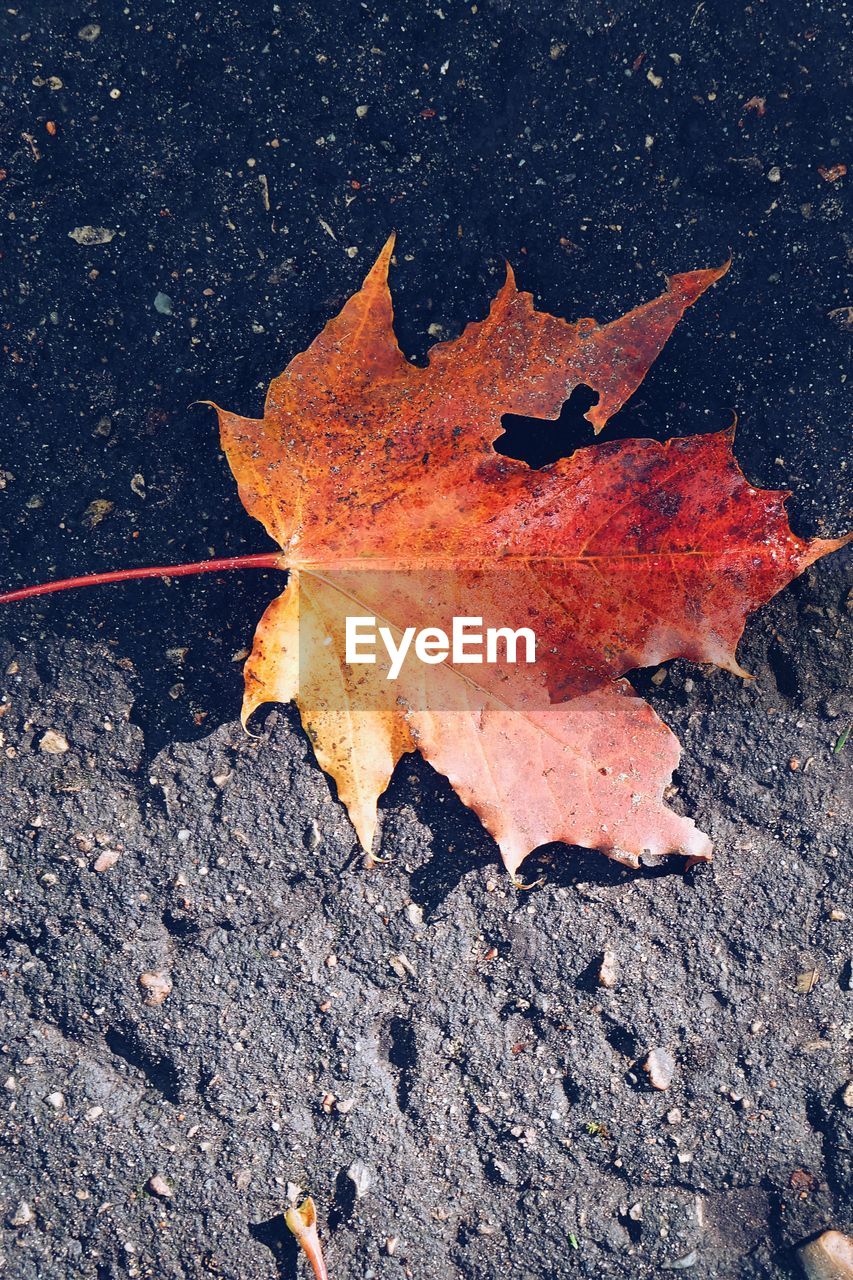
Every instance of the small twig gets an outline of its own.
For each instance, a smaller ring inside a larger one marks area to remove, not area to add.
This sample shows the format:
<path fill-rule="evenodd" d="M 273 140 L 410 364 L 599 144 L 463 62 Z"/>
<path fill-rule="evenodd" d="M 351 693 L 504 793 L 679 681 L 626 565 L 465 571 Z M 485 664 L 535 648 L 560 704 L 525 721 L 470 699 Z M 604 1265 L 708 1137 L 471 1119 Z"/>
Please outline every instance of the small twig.
<path fill-rule="evenodd" d="M 544 875 L 529 883 L 523 881 L 515 875 L 510 877 L 512 886 L 517 890 L 526 892 L 540 887 L 546 883 L 546 878 Z"/>
<path fill-rule="evenodd" d="M 312 1268 L 316 1280 L 329 1280 L 316 1225 L 316 1208 L 313 1200 L 309 1195 L 300 1207 L 290 1207 L 285 1213 L 285 1222 L 304 1252 Z"/>
<path fill-rule="evenodd" d="M 21 136 L 29 145 L 35 161 L 39 161 L 41 158 L 41 154 L 34 139 L 31 134 L 27 132 L 23 132 Z"/>

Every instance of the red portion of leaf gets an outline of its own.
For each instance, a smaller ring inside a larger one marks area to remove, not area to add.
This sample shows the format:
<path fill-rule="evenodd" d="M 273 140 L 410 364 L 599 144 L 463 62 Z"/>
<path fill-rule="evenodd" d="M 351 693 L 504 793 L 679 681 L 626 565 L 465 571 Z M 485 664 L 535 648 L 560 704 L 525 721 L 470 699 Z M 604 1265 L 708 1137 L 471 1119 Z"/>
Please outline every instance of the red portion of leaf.
<path fill-rule="evenodd" d="M 446 466 L 467 455 L 491 456 L 505 412 L 555 418 L 576 385 L 586 383 L 601 396 L 588 415 L 598 431 L 635 390 L 686 308 L 729 268 L 676 275 L 665 294 L 604 327 L 589 319 L 572 324 L 534 310 L 530 294 L 517 291 L 511 270 L 485 321 L 468 326 L 459 339 L 433 347 L 426 369 L 409 365 L 397 346 L 387 274 L 394 238 L 390 238 L 360 291 L 270 386 L 263 420 L 250 420 L 220 410 L 221 436 L 247 510 L 264 524 L 271 536 L 300 562 L 345 553 L 345 532 L 377 536 L 377 515 L 397 493 L 411 493 L 413 473 L 419 475 L 425 493 L 435 492 L 434 465 Z M 383 523 L 397 544 L 407 531 Z"/>

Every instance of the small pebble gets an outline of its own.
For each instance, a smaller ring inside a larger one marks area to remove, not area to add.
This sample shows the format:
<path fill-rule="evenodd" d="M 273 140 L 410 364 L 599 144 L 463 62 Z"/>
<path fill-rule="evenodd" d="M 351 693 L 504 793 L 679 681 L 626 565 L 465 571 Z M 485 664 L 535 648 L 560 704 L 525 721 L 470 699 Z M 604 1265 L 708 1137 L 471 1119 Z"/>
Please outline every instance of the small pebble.
<path fill-rule="evenodd" d="M 98 1105 L 94 1105 L 87 1110 L 84 1114 L 84 1118 L 89 1122 L 93 1122 L 101 1117 L 104 1111 L 103 1107 Z"/>
<path fill-rule="evenodd" d="M 687 1254 L 677 1259 L 672 1262 L 663 1264 L 663 1269 L 668 1270 L 684 1270 L 692 1268 L 698 1260 L 698 1252 L 694 1249 Z"/>
<path fill-rule="evenodd" d="M 670 1087 L 673 1079 L 675 1068 L 675 1060 L 673 1056 L 665 1047 L 655 1047 L 650 1051 L 642 1065 L 652 1087 L 657 1090 L 664 1091 Z"/>
<path fill-rule="evenodd" d="M 798 1248 L 798 1256 L 808 1280 L 853 1280 L 853 1238 L 835 1230 L 823 1232 L 818 1238 Z"/>
<path fill-rule="evenodd" d="M 121 856 L 120 851 L 113 849 L 106 849 L 97 858 L 93 864 L 93 870 L 98 873 L 102 873 L 112 868 L 119 860 Z"/>
<path fill-rule="evenodd" d="M 347 1171 L 347 1175 L 354 1187 L 356 1199 L 362 1199 L 369 1191 L 374 1181 L 373 1174 L 363 1161 L 357 1159 L 351 1163 Z"/>
<path fill-rule="evenodd" d="M 163 292 L 157 292 L 154 299 L 154 308 L 159 314 L 166 315 L 173 315 L 173 303 L 171 297 Z"/>
<path fill-rule="evenodd" d="M 81 518 L 81 522 L 88 528 L 95 528 L 114 510 L 114 504 L 111 500 L 100 498 L 102 499 L 96 499 L 89 503 Z"/>
<path fill-rule="evenodd" d="M 78 30 L 78 38 L 85 42 L 92 43 L 101 35 L 101 28 L 99 24 L 93 23 L 85 25 Z"/>
<path fill-rule="evenodd" d="M 851 1080 L 845 1087 L 841 1095 L 843 1104 L 847 1108 L 853 1109 L 853 1080 Z"/>
<path fill-rule="evenodd" d="M 413 965 L 403 953 L 395 953 L 389 957 L 389 965 L 397 975 L 402 979 L 408 976 L 415 976 L 416 971 Z"/>
<path fill-rule="evenodd" d="M 617 984 L 619 974 L 616 954 L 611 949 L 605 949 L 602 955 L 598 972 L 598 986 L 608 989 L 613 989 Z"/>
<path fill-rule="evenodd" d="M 62 1091 L 55 1091 L 46 1096 L 45 1100 L 52 1109 L 56 1111 L 61 1111 L 65 1109 L 66 1101 Z"/>
<path fill-rule="evenodd" d="M 76 227 L 68 233 L 69 237 L 81 246 L 90 246 L 110 243 L 116 234 L 115 230 L 107 228 L 87 225 L 80 227 Z"/>
<path fill-rule="evenodd" d="M 355 1104 L 355 1098 L 348 1098 L 346 1099 L 339 1099 L 335 1104 L 336 1111 L 343 1115 L 348 1114 L 353 1108 Z"/>
<path fill-rule="evenodd" d="M 149 1006 L 157 1006 L 163 1003 L 171 994 L 173 987 L 171 979 L 165 971 L 154 971 L 141 974 L 138 980 L 139 984 L 146 992 L 143 1002 Z"/>
<path fill-rule="evenodd" d="M 490 1158 L 488 1166 L 490 1173 L 507 1185 L 515 1185 L 518 1179 L 516 1169 L 507 1162 L 496 1158 Z"/>
<path fill-rule="evenodd" d="M 30 1223 L 34 1220 L 34 1214 L 30 1206 L 27 1202 L 22 1200 L 18 1204 L 14 1211 L 7 1219 L 8 1225 L 15 1228 L 24 1226 Z"/>
<path fill-rule="evenodd" d="M 158 1174 L 154 1174 L 148 1181 L 146 1185 L 148 1190 L 151 1194 L 163 1199 L 167 1199 L 173 1197 L 173 1189 L 166 1179 Z"/>
<path fill-rule="evenodd" d="M 819 972 L 816 968 L 812 968 L 802 971 L 797 977 L 795 985 L 795 991 L 799 994 L 811 994 L 819 979 Z"/>
<path fill-rule="evenodd" d="M 772 166 L 767 173 L 767 179 L 772 183 L 780 183 L 782 175 L 779 166 Z"/>
<path fill-rule="evenodd" d="M 69 743 L 66 737 L 61 733 L 53 729 L 47 729 L 39 741 L 39 750 L 44 753 L 56 755 L 63 754 L 69 750 Z"/>

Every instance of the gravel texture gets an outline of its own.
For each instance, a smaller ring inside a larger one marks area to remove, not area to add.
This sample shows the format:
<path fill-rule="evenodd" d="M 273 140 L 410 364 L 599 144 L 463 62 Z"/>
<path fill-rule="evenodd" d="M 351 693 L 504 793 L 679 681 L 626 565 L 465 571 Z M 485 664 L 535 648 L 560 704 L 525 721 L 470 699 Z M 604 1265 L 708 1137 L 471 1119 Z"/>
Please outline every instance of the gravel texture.
<path fill-rule="evenodd" d="M 251 573 L 135 584 L 9 606 L 0 617 L 0 832 L 3 854 L 0 1207 L 5 1278 L 290 1280 L 305 1271 L 280 1216 L 292 1183 L 313 1193 L 334 1280 L 657 1277 L 670 1267 L 701 1280 L 779 1280 L 799 1274 L 793 1247 L 819 1231 L 853 1227 L 851 1123 L 850 747 L 835 750 L 849 720 L 849 556 L 818 564 L 750 622 L 739 654 L 754 682 L 678 662 L 634 679 L 685 745 L 674 798 L 716 841 L 716 861 L 691 872 L 627 871 L 596 856 L 554 845 L 526 865 L 533 890 L 514 890 L 478 822 L 419 758 L 404 759 L 383 802 L 382 861 L 369 870 L 291 709 L 271 709 L 251 738 L 239 728 L 240 658 L 280 575 Z M 0 98 L 10 137 L 2 164 L 3 444 L 0 460 L 0 553 L 9 586 L 72 573 L 266 550 L 265 534 L 242 512 L 203 399 L 255 415 L 267 383 L 353 291 L 392 226 L 399 234 L 393 284 L 403 348 L 415 358 L 483 313 L 509 258 L 543 309 L 606 320 L 659 291 L 662 273 L 735 259 L 729 276 L 691 310 L 609 437 L 716 430 L 739 413 L 738 457 L 754 482 L 796 491 L 789 508 L 798 534 L 835 534 L 850 526 L 845 369 L 853 312 L 843 286 L 851 248 L 844 210 L 846 21 L 841 4 L 606 3 L 264 4 L 40 4 L 5 7 Z M 526 457 L 590 443 L 578 392 L 557 427 L 526 424 Z M 504 448 L 517 452 L 523 428 L 509 422 Z"/>

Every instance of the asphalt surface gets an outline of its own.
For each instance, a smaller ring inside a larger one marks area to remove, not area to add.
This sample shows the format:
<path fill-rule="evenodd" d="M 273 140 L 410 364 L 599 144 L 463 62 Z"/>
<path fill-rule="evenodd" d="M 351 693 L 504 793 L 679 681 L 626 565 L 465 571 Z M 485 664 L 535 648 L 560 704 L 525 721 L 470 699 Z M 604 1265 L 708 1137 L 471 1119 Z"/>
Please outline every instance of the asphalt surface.
<path fill-rule="evenodd" d="M 12 606 L 1 618 L 0 823 L 4 845 L 2 1246 L 7 1277 L 293 1277 L 302 1266 L 280 1221 L 289 1181 L 315 1194 L 333 1277 L 650 1277 L 675 1264 L 698 1280 L 797 1276 L 796 1244 L 825 1227 L 851 1228 L 850 989 L 848 762 L 838 743 L 849 720 L 849 556 L 819 564 L 750 622 L 740 655 L 754 683 L 681 663 L 635 680 L 685 744 L 675 800 L 715 838 L 716 862 L 686 875 L 628 872 L 579 851 L 551 848 L 537 862 L 546 882 L 528 895 L 511 889 L 479 824 L 426 765 L 404 760 L 384 801 L 383 862 L 369 872 L 292 711 L 271 711 L 255 741 L 239 729 L 240 657 L 281 576 L 244 573 L 117 587 Z M 689 312 L 636 396 L 608 427 L 609 437 L 715 431 L 738 415 L 737 455 L 757 485 L 792 489 L 791 520 L 798 534 L 839 534 L 849 527 L 849 220 L 849 52 L 841 4 L 476 3 L 66 6 L 50 0 L 3 10 L 0 99 L 7 130 L 0 184 L 3 379 L 0 554 L 8 587 L 75 573 L 268 550 L 266 535 L 241 509 L 205 400 L 258 415 L 266 386 L 355 289 L 390 230 L 399 232 L 392 278 L 401 346 L 415 359 L 483 313 L 509 259 L 543 310 L 607 320 L 660 291 L 663 274 L 733 259 L 731 273 Z M 592 441 L 580 391 L 555 427 L 510 422 L 503 448 L 537 463 Z M 673 1053 L 677 1071 L 666 1093 L 651 1091 L 638 1064 L 654 1046 Z M 140 973 L 167 972 L 173 989 L 162 1005 L 145 1004 Z M 618 956 L 618 986 L 601 991 L 594 978 L 605 946 Z M 69 751 L 48 756 L 38 746 L 47 728 L 66 735 Z"/>

